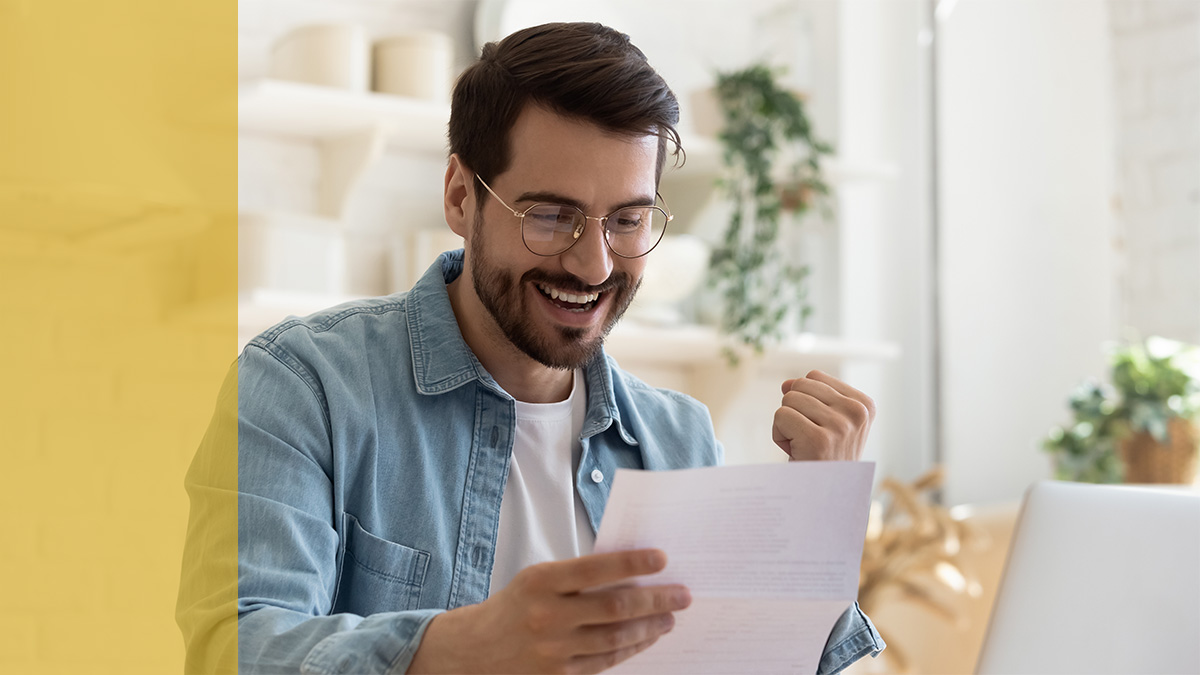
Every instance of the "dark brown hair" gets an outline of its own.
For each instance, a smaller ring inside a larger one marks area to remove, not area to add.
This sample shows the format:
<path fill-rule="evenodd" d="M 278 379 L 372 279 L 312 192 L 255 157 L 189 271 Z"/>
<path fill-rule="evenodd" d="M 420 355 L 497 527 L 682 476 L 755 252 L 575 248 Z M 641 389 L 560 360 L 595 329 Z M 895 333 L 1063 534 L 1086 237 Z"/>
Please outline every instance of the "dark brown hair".
<path fill-rule="evenodd" d="M 454 87 L 449 128 L 450 151 L 457 154 L 466 165 L 487 181 L 506 171 L 511 161 L 510 132 L 523 108 L 534 103 L 562 115 L 580 118 L 619 135 L 651 134 L 659 136 L 656 181 L 662 176 L 668 139 L 674 146 L 676 156 L 682 151 L 675 126 L 680 115 L 676 96 L 648 62 L 643 52 L 631 43 L 627 35 L 597 23 L 552 23 L 524 29 L 483 47 L 480 59 L 464 71 Z M 485 188 L 476 181 L 476 197 L 483 198 Z"/>

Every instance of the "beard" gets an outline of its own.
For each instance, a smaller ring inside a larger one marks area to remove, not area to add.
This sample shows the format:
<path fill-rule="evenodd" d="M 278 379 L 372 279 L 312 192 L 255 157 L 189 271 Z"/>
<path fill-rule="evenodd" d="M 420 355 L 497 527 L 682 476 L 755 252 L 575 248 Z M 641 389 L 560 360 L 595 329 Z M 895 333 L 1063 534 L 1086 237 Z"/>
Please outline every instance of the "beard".
<path fill-rule="evenodd" d="M 477 218 L 470 249 L 472 280 L 477 296 L 510 343 L 523 353 L 543 365 L 554 369 L 573 370 L 585 364 L 599 352 L 606 337 L 632 301 L 641 282 L 625 272 L 613 272 L 605 283 L 597 286 L 587 286 L 570 274 L 554 274 L 538 269 L 528 270 L 517 281 L 503 269 L 492 264 L 481 236 L 484 225 L 482 218 Z M 565 326 L 552 326 L 540 333 L 526 304 L 525 286 L 540 283 L 575 294 L 602 293 L 609 296 L 609 312 L 602 320 L 602 330 L 598 336 L 587 339 L 588 328 Z"/>

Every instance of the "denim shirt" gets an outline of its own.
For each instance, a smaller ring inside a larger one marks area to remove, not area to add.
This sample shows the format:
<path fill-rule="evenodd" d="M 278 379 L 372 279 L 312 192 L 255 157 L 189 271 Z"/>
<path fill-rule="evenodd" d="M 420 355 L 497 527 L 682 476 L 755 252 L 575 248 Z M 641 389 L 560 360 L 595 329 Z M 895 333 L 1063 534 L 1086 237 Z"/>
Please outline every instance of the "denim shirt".
<path fill-rule="evenodd" d="M 251 340 L 238 360 L 238 659 L 242 673 L 400 673 L 406 670 L 430 621 L 440 612 L 487 599 L 502 500 L 515 428 L 515 402 L 482 367 L 461 336 L 445 286 L 463 272 L 462 250 L 443 254 L 409 293 L 348 303 L 301 319 L 291 318 Z M 620 370 L 603 351 L 585 366 L 588 397 L 576 486 L 593 528 L 598 529 L 616 468 L 663 470 L 719 464 L 723 455 L 706 408 L 681 393 L 652 388 Z M 840 618 L 828 640 L 819 673 L 834 673 L 884 644 L 856 603 Z"/>

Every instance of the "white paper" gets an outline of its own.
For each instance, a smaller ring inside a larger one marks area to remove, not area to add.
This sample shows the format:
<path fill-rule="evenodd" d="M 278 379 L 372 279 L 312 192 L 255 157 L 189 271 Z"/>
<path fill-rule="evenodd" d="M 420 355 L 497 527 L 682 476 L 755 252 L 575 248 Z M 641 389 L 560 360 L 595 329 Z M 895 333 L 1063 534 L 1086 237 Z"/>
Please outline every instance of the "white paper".
<path fill-rule="evenodd" d="M 618 470 L 595 545 L 595 553 L 642 548 L 660 548 L 669 556 L 666 570 L 637 580 L 640 585 L 680 583 L 691 589 L 692 606 L 675 614 L 676 627 L 650 648 L 614 668 L 616 673 L 815 673 L 830 629 L 857 596 L 860 564 L 869 511 L 874 462 L 792 462 L 785 464 L 737 466 L 667 471 Z"/>

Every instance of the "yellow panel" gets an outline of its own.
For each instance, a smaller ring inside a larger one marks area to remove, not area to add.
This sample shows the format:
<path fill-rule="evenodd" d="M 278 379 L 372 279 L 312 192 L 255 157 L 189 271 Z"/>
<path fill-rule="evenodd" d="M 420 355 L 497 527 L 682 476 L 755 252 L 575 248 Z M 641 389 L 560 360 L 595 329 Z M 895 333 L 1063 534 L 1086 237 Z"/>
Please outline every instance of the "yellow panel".
<path fill-rule="evenodd" d="M 230 0 L 0 0 L 0 380 L 0 576 L 6 589 L 0 605 L 0 673 L 176 673 L 184 670 L 184 642 L 175 615 L 188 519 L 184 474 L 215 408 L 222 379 L 236 354 L 237 5 Z M 222 626 L 235 627 L 236 579 L 227 564 L 184 590 L 184 597 L 205 596 Z M 214 518 L 206 561 L 236 560 L 236 501 L 228 498 Z M 210 470 L 236 487 L 236 431 L 232 449 Z M 223 402 L 236 418 L 236 379 L 232 398 Z"/>

